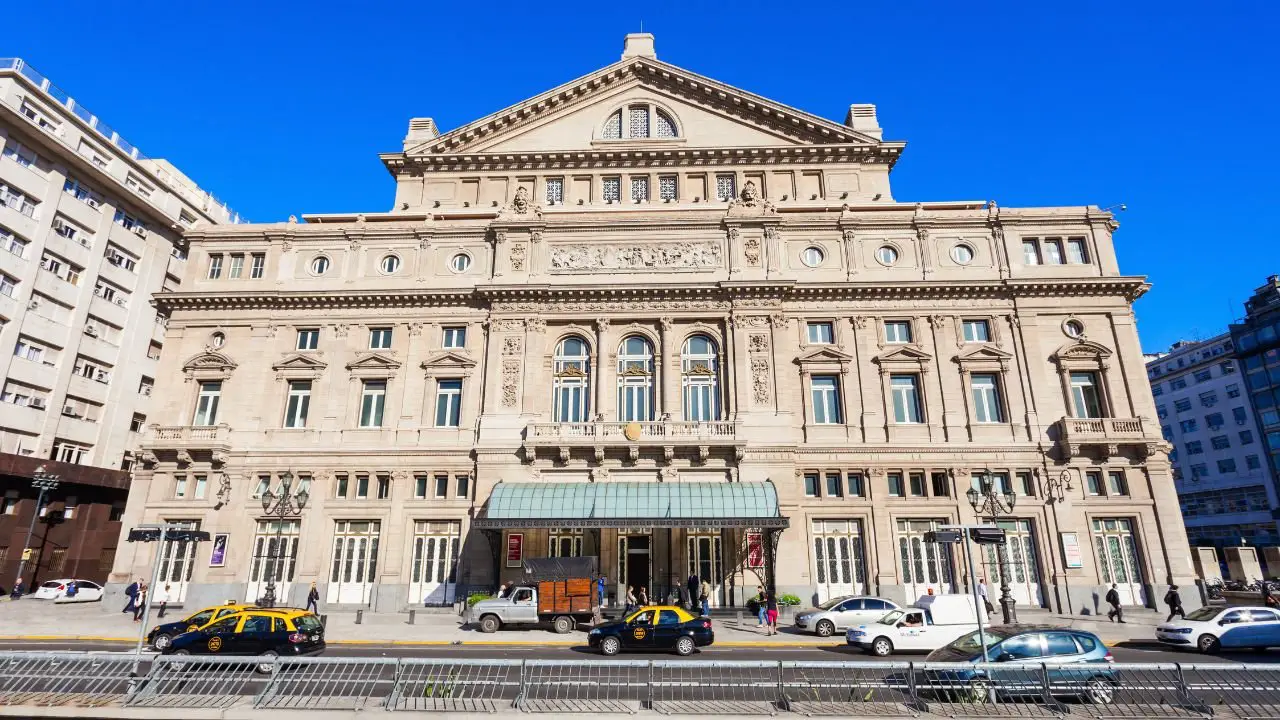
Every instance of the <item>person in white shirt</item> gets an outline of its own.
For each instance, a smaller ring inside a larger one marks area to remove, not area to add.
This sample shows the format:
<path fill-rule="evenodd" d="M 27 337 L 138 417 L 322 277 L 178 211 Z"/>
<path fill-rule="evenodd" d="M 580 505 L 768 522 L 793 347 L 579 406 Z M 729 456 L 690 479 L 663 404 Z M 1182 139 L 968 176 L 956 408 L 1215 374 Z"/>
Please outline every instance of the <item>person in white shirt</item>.
<path fill-rule="evenodd" d="M 985 578 L 980 578 L 978 582 L 978 592 L 986 610 L 989 614 L 993 612 L 993 607 L 988 598 L 988 591 Z"/>
<path fill-rule="evenodd" d="M 167 603 L 170 597 L 171 591 L 171 586 L 167 583 L 159 590 L 154 594 L 153 602 L 160 604 L 157 618 L 163 618 L 167 608 Z"/>

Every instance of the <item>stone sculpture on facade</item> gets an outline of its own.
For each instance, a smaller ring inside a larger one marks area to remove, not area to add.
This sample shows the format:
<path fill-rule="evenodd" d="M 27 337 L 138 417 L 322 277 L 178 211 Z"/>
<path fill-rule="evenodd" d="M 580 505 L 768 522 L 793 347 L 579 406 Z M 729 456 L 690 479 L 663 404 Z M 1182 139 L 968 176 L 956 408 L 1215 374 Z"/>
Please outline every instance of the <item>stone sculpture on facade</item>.
<path fill-rule="evenodd" d="M 722 261 L 721 246 L 713 241 L 684 243 L 613 244 L 587 244 L 553 247 L 550 253 L 550 266 L 553 271 L 681 269 L 709 269 L 721 267 Z"/>

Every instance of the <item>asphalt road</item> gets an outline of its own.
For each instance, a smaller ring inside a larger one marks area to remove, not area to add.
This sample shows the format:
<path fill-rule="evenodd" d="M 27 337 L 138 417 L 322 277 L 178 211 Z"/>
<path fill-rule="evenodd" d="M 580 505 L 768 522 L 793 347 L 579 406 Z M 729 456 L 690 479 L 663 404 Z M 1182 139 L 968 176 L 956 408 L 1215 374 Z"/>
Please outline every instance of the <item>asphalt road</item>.
<path fill-rule="evenodd" d="M 324 655 L 332 657 L 384 657 L 542 659 L 548 660 L 598 658 L 603 657 L 588 649 L 584 643 L 581 647 L 555 647 L 480 645 L 446 646 L 330 645 Z M 1150 641 L 1130 641 L 1110 648 L 1116 661 L 1122 663 L 1280 663 L 1280 649 L 1261 652 L 1227 652 L 1220 655 L 1203 655 L 1189 651 L 1167 648 Z M 712 646 L 701 650 L 692 657 L 716 660 L 863 661 L 878 660 L 872 656 L 834 644 L 822 647 L 734 648 Z M 120 643 L 61 641 L 34 641 L 28 642 L 0 641 L 0 651 L 94 651 L 127 652 L 134 646 Z M 624 653 L 621 659 L 671 659 L 677 657 L 672 653 Z M 901 661 L 924 660 L 925 654 L 896 654 L 885 659 Z"/>

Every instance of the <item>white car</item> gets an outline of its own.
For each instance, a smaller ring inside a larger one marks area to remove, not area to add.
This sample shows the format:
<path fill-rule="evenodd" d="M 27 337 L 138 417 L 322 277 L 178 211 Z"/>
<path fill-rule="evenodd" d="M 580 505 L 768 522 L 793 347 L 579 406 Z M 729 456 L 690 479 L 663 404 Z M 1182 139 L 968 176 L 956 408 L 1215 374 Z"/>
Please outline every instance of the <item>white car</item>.
<path fill-rule="evenodd" d="M 1203 653 L 1211 653 L 1221 649 L 1264 649 L 1270 647 L 1280 647 L 1280 613 L 1275 609 L 1258 606 L 1244 607 L 1224 607 L 1206 606 L 1187 614 L 1184 619 L 1177 619 L 1160 624 L 1156 629 L 1156 639 L 1162 643 L 1175 646 L 1192 647 Z"/>
<path fill-rule="evenodd" d="M 828 600 L 814 609 L 798 614 L 795 618 L 795 628 L 804 632 L 811 632 L 823 637 L 829 637 L 840 631 L 863 624 L 875 622 L 888 613 L 899 608 L 896 603 L 881 598 L 858 596 L 843 596 Z"/>
<path fill-rule="evenodd" d="M 94 582 L 80 579 L 57 579 L 43 582 L 33 595 L 35 599 L 53 600 L 60 603 L 101 601 L 103 594 L 103 587 Z M 68 584 L 76 582 L 77 590 L 74 596 L 67 596 Z"/>

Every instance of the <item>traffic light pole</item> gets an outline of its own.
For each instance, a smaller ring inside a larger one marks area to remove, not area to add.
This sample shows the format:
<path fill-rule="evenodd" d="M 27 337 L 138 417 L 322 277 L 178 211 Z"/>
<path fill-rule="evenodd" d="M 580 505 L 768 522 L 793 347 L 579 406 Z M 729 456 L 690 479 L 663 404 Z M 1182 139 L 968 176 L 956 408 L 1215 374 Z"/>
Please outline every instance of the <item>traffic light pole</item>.
<path fill-rule="evenodd" d="M 975 602 L 975 612 L 977 617 L 979 638 L 982 649 L 983 662 L 989 662 L 985 633 L 982 616 L 985 611 L 985 605 L 982 601 L 979 593 L 975 573 L 970 539 L 967 532 L 963 532 L 964 542 L 970 590 Z"/>

